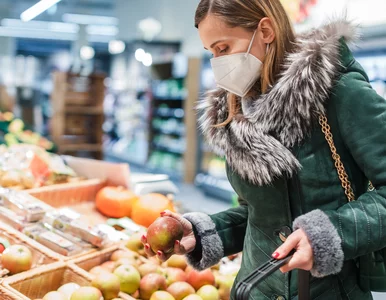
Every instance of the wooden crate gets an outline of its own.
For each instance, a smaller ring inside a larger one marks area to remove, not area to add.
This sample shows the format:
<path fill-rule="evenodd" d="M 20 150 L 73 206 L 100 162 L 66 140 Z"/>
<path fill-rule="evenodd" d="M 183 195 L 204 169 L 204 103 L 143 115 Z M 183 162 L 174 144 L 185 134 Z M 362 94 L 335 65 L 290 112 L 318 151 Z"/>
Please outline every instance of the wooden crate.
<path fill-rule="evenodd" d="M 32 269 L 35 268 L 42 266 L 40 265 L 50 264 L 57 261 L 61 260 L 61 256 L 56 253 L 45 247 L 16 230 L 9 226 L 5 224 L 0 222 L 0 237 L 7 239 L 11 244 L 11 245 L 16 244 L 25 246 L 31 250 L 32 256 Z M 1 262 L 0 267 L 1 269 Z"/>
<path fill-rule="evenodd" d="M 63 261 L 56 263 L 44 266 L 38 269 L 33 270 L 25 274 L 19 274 L 6 279 L 2 284 L 3 290 L 0 291 L 6 294 L 6 296 L 13 300 L 31 300 L 41 298 L 50 291 L 56 291 L 60 286 L 71 282 L 79 284 L 81 286 L 91 286 L 92 277 L 88 273 L 74 265 L 64 263 Z M 119 297 L 125 300 L 132 300 L 135 299 L 124 293 L 120 293 Z"/>
<path fill-rule="evenodd" d="M 65 206 L 69 206 L 73 204 L 77 204 L 82 202 L 93 201 L 95 200 L 96 195 L 100 189 L 106 186 L 106 181 L 102 179 L 90 179 L 86 180 L 73 183 L 69 183 L 59 184 L 32 189 L 26 190 L 25 191 L 38 199 L 43 201 L 53 207 L 57 208 Z"/>
<path fill-rule="evenodd" d="M 57 290 L 61 285 L 71 282 L 77 283 L 81 286 L 86 286 L 90 285 L 91 280 L 82 274 L 81 270 L 73 268 L 62 262 L 59 262 L 43 266 L 37 269 L 32 270 L 28 273 L 18 274 L 8 278 L 3 281 L 2 286 L 9 292 L 8 296 L 12 298 L 9 299 L 25 300 L 43 298 L 46 293 Z"/>

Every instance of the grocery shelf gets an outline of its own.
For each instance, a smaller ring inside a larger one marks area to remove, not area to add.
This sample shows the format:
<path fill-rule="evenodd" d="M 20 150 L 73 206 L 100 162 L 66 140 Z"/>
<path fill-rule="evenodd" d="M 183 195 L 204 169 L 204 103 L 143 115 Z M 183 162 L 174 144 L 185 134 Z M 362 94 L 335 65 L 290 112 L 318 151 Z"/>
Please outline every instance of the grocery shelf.
<path fill-rule="evenodd" d="M 182 177 L 182 173 L 176 170 L 170 170 L 152 167 L 146 164 L 139 163 L 135 159 L 135 157 L 130 157 L 126 155 L 122 154 L 118 154 L 111 151 L 105 151 L 104 156 L 105 160 L 111 161 L 122 162 L 129 164 L 130 167 L 133 167 L 142 171 L 142 172 L 156 174 L 163 174 L 169 176 L 169 178 L 175 181 L 181 181 Z"/>
<path fill-rule="evenodd" d="M 160 134 L 166 135 L 170 135 L 180 137 L 184 137 L 185 135 L 186 134 L 181 132 L 175 131 L 167 130 L 159 128 L 153 127 L 154 132 Z"/>
<path fill-rule="evenodd" d="M 154 149 L 155 149 L 162 152 L 166 152 L 178 155 L 183 155 L 185 151 L 182 150 L 172 149 L 163 145 L 155 143 L 153 143 Z"/>
<path fill-rule="evenodd" d="M 157 101 L 157 100 L 162 101 L 183 101 L 186 99 L 183 97 L 179 97 L 181 96 L 176 97 L 170 96 L 161 96 L 153 95 L 153 99 Z"/>
<path fill-rule="evenodd" d="M 60 151 L 64 152 L 73 151 L 84 151 L 95 152 L 99 152 L 103 150 L 103 148 L 102 144 L 64 144 L 59 146 Z"/>
<path fill-rule="evenodd" d="M 177 109 L 168 109 L 161 108 L 154 110 L 154 116 L 162 118 L 170 118 L 183 119 L 184 117 L 184 113 L 180 114 L 176 114 Z"/>
<path fill-rule="evenodd" d="M 103 107 L 94 107 L 76 106 L 69 106 L 65 107 L 65 112 L 68 113 L 76 114 L 95 115 L 99 115 L 104 114 L 104 110 Z"/>

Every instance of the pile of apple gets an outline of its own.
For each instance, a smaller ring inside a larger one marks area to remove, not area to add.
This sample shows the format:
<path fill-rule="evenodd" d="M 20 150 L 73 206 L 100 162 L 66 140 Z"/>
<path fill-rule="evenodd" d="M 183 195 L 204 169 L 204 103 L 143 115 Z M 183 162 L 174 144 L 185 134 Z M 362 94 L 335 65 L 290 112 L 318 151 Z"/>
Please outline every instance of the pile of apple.
<path fill-rule="evenodd" d="M 38 300 L 103 300 L 102 292 L 98 288 L 88 286 L 82 287 L 75 283 L 68 283 L 63 285 L 56 291 L 52 291 L 48 293 L 41 299 L 35 299 Z M 115 300 L 119 300 L 121 298 L 115 298 Z"/>

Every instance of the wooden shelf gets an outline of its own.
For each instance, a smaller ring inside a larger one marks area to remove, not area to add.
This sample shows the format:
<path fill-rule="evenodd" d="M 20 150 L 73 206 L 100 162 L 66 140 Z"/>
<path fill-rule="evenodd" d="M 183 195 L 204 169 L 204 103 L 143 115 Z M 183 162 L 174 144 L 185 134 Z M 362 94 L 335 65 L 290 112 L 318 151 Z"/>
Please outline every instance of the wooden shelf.
<path fill-rule="evenodd" d="M 103 150 L 103 145 L 101 144 L 67 144 L 63 145 L 60 145 L 59 147 L 60 151 L 70 152 L 75 151 L 81 151 L 98 152 L 102 152 Z"/>
<path fill-rule="evenodd" d="M 96 107 L 78 106 L 71 106 L 69 107 L 65 107 L 65 112 L 68 113 L 76 114 L 91 115 L 103 115 L 104 113 L 103 107 Z"/>

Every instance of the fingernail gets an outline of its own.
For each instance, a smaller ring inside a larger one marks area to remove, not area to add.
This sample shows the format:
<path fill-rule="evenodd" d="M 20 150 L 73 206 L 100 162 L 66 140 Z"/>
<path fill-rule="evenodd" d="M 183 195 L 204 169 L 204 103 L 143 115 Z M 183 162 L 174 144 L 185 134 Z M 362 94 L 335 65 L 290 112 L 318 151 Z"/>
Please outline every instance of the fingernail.
<path fill-rule="evenodd" d="M 150 248 L 151 247 L 147 244 L 146 243 L 145 247 L 148 251 Z"/>
<path fill-rule="evenodd" d="M 162 216 L 164 216 L 166 212 L 164 211 L 159 214 Z"/>
<path fill-rule="evenodd" d="M 273 258 L 277 259 L 280 255 L 278 252 L 274 252 L 272 255 Z"/>
<path fill-rule="evenodd" d="M 145 234 L 144 236 L 143 234 L 142 239 L 145 240 L 146 238 Z"/>
<path fill-rule="evenodd" d="M 181 244 L 180 243 L 179 240 L 176 240 L 175 243 L 177 245 Z"/>
<path fill-rule="evenodd" d="M 160 256 L 162 255 L 162 252 L 161 251 L 157 251 L 157 255 Z"/>

